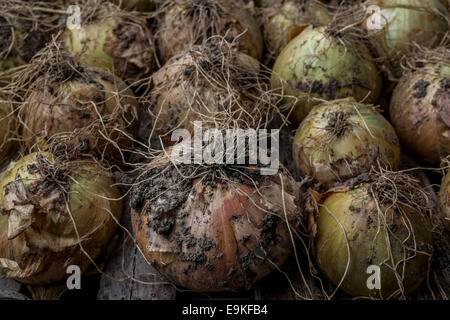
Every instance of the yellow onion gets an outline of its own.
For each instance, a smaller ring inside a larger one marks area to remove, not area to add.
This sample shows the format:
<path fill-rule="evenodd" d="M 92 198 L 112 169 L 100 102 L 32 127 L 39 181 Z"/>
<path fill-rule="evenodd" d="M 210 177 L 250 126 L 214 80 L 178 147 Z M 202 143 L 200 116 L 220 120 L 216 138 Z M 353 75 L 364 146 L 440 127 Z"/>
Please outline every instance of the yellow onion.
<path fill-rule="evenodd" d="M 430 223 L 427 215 L 427 194 L 413 178 L 401 173 L 387 172 L 380 174 L 366 175 L 345 185 L 331 190 L 323 195 L 313 229 L 315 233 L 315 254 L 320 268 L 333 284 L 354 297 L 394 298 L 403 298 L 416 289 L 427 276 L 432 252 L 432 239 Z M 368 282 L 373 285 L 376 279 L 368 279 L 375 272 L 369 270 L 369 266 L 378 266 L 380 271 L 379 276 L 380 288 L 369 288 Z"/>
<path fill-rule="evenodd" d="M 304 30 L 283 49 L 274 64 L 271 82 L 273 89 L 281 90 L 285 96 L 285 103 L 292 101 L 293 97 L 298 99 L 290 115 L 293 123 L 299 124 L 312 108 L 314 104 L 318 104 L 319 99 L 328 101 L 347 97 L 353 97 L 358 101 L 364 100 L 365 103 L 376 103 L 379 97 L 381 88 L 381 78 L 376 66 L 372 60 L 369 51 L 361 41 L 352 42 L 347 45 L 325 27 L 314 27 L 310 26 Z"/>
<path fill-rule="evenodd" d="M 450 231 L 450 173 L 447 173 L 442 182 L 439 195 L 439 201 L 440 209 L 443 221 L 443 223 L 446 229 Z"/>
<path fill-rule="evenodd" d="M 169 280 L 175 284 L 192 290 L 208 292 L 221 291 L 249 288 L 254 283 L 282 265 L 291 251 L 292 244 L 288 224 L 292 230 L 297 227 L 303 214 L 300 205 L 300 193 L 295 181 L 284 168 L 280 168 L 279 174 L 271 176 L 260 176 L 259 169 L 213 169 L 196 177 L 202 167 L 190 165 L 180 165 L 176 168 L 164 158 L 154 160 L 141 175 L 133 189 L 131 201 L 133 229 L 137 242 L 148 262 L 154 265 Z"/>
<path fill-rule="evenodd" d="M 229 49 L 226 43 L 207 42 L 204 46 L 195 46 L 188 50 L 173 57 L 159 70 L 152 75 L 152 89 L 148 97 L 149 111 L 153 119 L 153 128 L 166 144 L 170 142 L 171 132 L 177 128 L 184 128 L 193 131 L 193 121 L 197 120 L 202 122 L 203 127 L 214 127 L 220 129 L 234 128 L 238 127 L 242 129 L 262 127 L 270 118 L 276 107 L 274 103 L 274 95 L 270 93 L 269 72 L 264 69 L 257 60 L 243 53 Z"/>
<path fill-rule="evenodd" d="M 372 0 L 367 4 L 378 6 L 381 10 L 375 11 L 369 16 L 364 24 L 370 35 L 372 35 L 374 45 L 378 50 L 380 55 L 387 58 L 392 62 L 394 75 L 398 77 L 401 76 L 401 70 L 398 63 L 401 55 L 408 54 L 413 50 L 415 45 L 427 47 L 432 47 L 438 45 L 448 30 L 450 17 L 446 7 L 438 0 Z"/>
<path fill-rule="evenodd" d="M 446 63 L 432 64 L 405 74 L 394 90 L 390 105 L 390 118 L 402 144 L 410 150 L 420 159 L 431 163 L 440 164 L 440 158 L 450 154 L 450 66 Z"/>
<path fill-rule="evenodd" d="M 280 2 L 280 8 L 277 5 L 268 7 L 264 12 L 266 16 L 263 26 L 265 43 L 270 55 L 277 57 L 281 51 L 287 44 L 301 29 L 304 24 L 313 24 L 326 25 L 331 19 L 330 14 L 325 6 L 319 2 L 314 1 L 306 2 L 303 0 L 285 0 Z"/>
<path fill-rule="evenodd" d="M 223 36 L 239 50 L 253 57 L 258 60 L 262 58 L 263 50 L 263 39 L 258 24 L 250 12 L 239 1 L 217 0 L 181 0 L 179 1 L 167 1 L 164 7 L 162 20 L 159 23 L 156 33 L 158 47 L 159 57 L 163 63 L 167 62 L 171 57 L 189 48 L 193 45 L 200 45 L 209 38 L 216 35 Z"/>
<path fill-rule="evenodd" d="M 102 68 L 114 73 L 122 79 L 129 81 L 135 81 L 151 74 L 156 66 L 153 38 L 152 33 L 146 25 L 146 19 L 142 17 L 136 12 L 126 12 L 113 4 L 107 2 L 99 4 L 94 0 L 92 3 L 88 1 L 82 5 L 80 10 L 84 14 L 80 29 L 75 28 L 71 29 L 67 28 L 60 38 L 72 53 L 79 55 L 80 61 L 98 68 Z"/>
<path fill-rule="evenodd" d="M 348 179 L 369 171 L 373 167 L 383 166 L 397 171 L 400 161 L 400 147 L 397 135 L 389 122 L 376 110 L 369 106 L 357 103 L 352 99 L 344 99 L 316 106 L 303 121 L 297 131 L 293 144 L 294 161 L 297 169 L 302 175 L 313 177 L 315 181 L 328 188 L 337 182 L 343 182 Z"/>
<path fill-rule="evenodd" d="M 13 162 L 2 175 L 0 180 L 0 201 L 3 214 L 0 218 L 0 275 L 30 285 L 52 285 L 67 279 L 67 266 L 78 265 L 83 273 L 92 262 L 82 251 L 80 246 L 94 260 L 102 253 L 115 233 L 117 225 L 115 220 L 119 219 L 121 214 L 121 206 L 120 195 L 109 173 L 91 161 L 84 161 L 61 163 L 48 153 L 33 153 Z"/>

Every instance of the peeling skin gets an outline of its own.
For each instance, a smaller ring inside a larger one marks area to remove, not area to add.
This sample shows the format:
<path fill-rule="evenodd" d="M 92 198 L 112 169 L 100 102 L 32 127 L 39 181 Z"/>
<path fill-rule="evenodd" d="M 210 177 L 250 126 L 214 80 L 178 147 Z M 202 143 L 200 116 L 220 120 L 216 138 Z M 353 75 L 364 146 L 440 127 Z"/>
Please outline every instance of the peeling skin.
<path fill-rule="evenodd" d="M 257 183 L 263 196 L 258 195 L 252 185 L 236 181 L 232 184 L 223 182 L 194 179 L 185 184 L 173 167 L 165 165 L 152 173 L 169 171 L 168 175 L 172 177 L 170 183 L 165 182 L 169 189 L 165 191 L 157 184 L 150 188 L 138 184 L 133 193 L 145 188 L 147 200 L 143 200 L 141 208 L 131 202 L 133 228 L 138 243 L 148 261 L 154 264 L 162 274 L 175 284 L 192 290 L 208 292 L 249 288 L 256 281 L 270 273 L 274 268 L 269 259 L 278 266 L 282 265 L 291 251 L 291 242 L 287 228 L 282 207 L 279 180 L 277 175 L 266 180 L 259 178 Z M 299 192 L 293 179 L 283 173 L 284 180 L 287 217 L 293 229 L 303 216 L 299 206 Z M 162 233 L 153 228 L 154 222 L 169 216 L 173 218 L 169 228 Z M 173 196 L 183 200 L 176 203 L 172 202 Z M 162 191 L 170 193 L 170 197 L 163 197 Z M 161 197 L 152 196 L 157 188 L 161 190 L 155 193 Z M 178 168 L 185 174 L 185 168 Z M 155 202 L 162 205 L 155 207 Z"/>
<path fill-rule="evenodd" d="M 407 73 L 400 81 L 393 93 L 390 106 L 390 119 L 403 145 L 413 152 L 419 159 L 438 165 L 440 162 L 440 158 L 450 154 L 450 120 L 448 115 L 450 114 L 450 74 L 448 71 L 448 66 L 440 65 L 429 65 L 412 73 Z"/>

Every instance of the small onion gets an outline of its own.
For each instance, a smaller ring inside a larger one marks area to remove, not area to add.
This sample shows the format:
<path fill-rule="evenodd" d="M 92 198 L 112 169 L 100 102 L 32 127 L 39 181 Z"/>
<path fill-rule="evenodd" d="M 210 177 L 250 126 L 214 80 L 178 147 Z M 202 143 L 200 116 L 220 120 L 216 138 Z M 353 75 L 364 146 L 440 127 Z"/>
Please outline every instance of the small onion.
<path fill-rule="evenodd" d="M 200 168 L 188 165 L 175 167 L 167 164 L 167 159 L 155 159 L 141 176 L 134 187 L 131 200 L 133 229 L 137 242 L 148 262 L 154 264 L 160 272 L 175 284 L 192 290 L 208 292 L 221 291 L 249 288 L 254 283 L 282 265 L 290 253 L 292 245 L 288 224 L 294 229 L 300 221 L 302 214 L 300 207 L 300 193 L 295 181 L 283 167 L 277 175 L 261 177 L 258 169 L 230 170 L 226 168 L 201 175 L 202 177 L 195 178 Z M 228 178 L 219 178 L 225 171 Z"/>
<path fill-rule="evenodd" d="M 402 144 L 413 152 L 416 156 L 425 161 L 436 164 L 440 164 L 440 158 L 450 154 L 450 66 L 445 63 L 428 65 L 413 72 L 407 72 L 398 84 L 394 90 L 390 106 L 390 118 Z"/>
<path fill-rule="evenodd" d="M 330 14 L 325 6 L 317 2 L 305 2 L 301 0 L 286 0 L 281 3 L 281 7 L 277 8 L 269 7 L 265 10 L 264 14 L 268 16 L 263 24 L 264 30 L 264 37 L 268 51 L 273 57 L 277 57 L 281 51 L 287 44 L 301 29 L 302 25 L 309 24 L 313 24 L 326 25 L 331 19 Z"/>
<path fill-rule="evenodd" d="M 336 182 L 342 182 L 368 171 L 373 167 L 383 166 L 394 170 L 398 170 L 400 159 L 400 146 L 396 133 L 388 121 L 376 110 L 368 106 L 357 103 L 352 99 L 345 99 L 316 106 L 303 121 L 297 131 L 294 141 L 293 149 L 296 168 L 303 175 L 311 176 L 325 187 L 329 187 Z"/>
<path fill-rule="evenodd" d="M 237 2 L 218 0 L 183 0 L 179 1 L 168 1 L 162 10 L 164 14 L 159 24 L 156 32 L 156 36 L 158 47 L 159 57 L 163 63 L 167 62 L 171 57 L 189 48 L 193 45 L 201 45 L 209 38 L 216 35 L 224 36 L 235 45 L 237 49 L 253 57 L 258 60 L 262 59 L 263 49 L 263 39 L 258 24 L 250 12 L 238 1 Z"/>
<path fill-rule="evenodd" d="M 84 19 L 80 29 L 74 28 L 71 29 L 67 28 L 60 38 L 72 53 L 79 55 L 80 62 L 108 70 L 114 73 L 122 79 L 132 81 L 138 80 L 151 74 L 154 70 L 156 66 L 153 38 L 151 31 L 146 27 L 146 19 L 142 17 L 136 12 L 127 12 L 110 3 L 104 3 L 99 7 L 91 7 L 88 2 L 80 9 L 89 19 Z"/>
<path fill-rule="evenodd" d="M 365 103 L 376 103 L 379 97 L 381 88 L 381 77 L 375 64 L 371 59 L 369 51 L 362 42 L 356 42 L 346 45 L 337 37 L 327 32 L 327 27 L 318 27 L 314 28 L 310 26 L 304 30 L 283 49 L 275 62 L 271 81 L 273 89 L 282 89 L 286 97 L 285 102 L 291 102 L 294 96 L 298 99 L 291 114 L 292 121 L 298 125 L 316 103 L 315 98 L 329 100 L 333 100 L 348 97 L 353 97 L 358 101 L 364 100 Z"/>
<path fill-rule="evenodd" d="M 449 29 L 449 21 L 450 17 L 446 7 L 438 0 L 371 0 L 370 5 L 374 5 L 380 7 L 380 11 L 375 11 L 372 15 L 368 17 L 364 24 L 369 33 L 374 35 L 374 45 L 380 51 L 379 54 L 388 58 L 393 64 L 394 75 L 400 76 L 401 72 L 398 62 L 401 55 L 410 53 L 416 45 L 431 47 L 438 45 L 441 40 Z"/>
<path fill-rule="evenodd" d="M 313 229 L 316 231 L 315 240 L 315 250 L 317 261 L 322 271 L 336 286 L 355 297 L 398 298 L 403 297 L 416 289 L 427 276 L 432 250 L 431 224 L 426 214 L 427 195 L 414 178 L 398 173 L 385 173 L 368 179 L 355 180 L 351 185 L 336 188 L 323 195 L 324 199 L 320 205 L 317 219 Z M 380 267 L 380 289 L 368 289 L 368 267 L 373 265 Z"/>
<path fill-rule="evenodd" d="M 3 213 L 0 217 L 0 276 L 11 278 L 26 284 L 37 285 L 50 285 L 66 279 L 68 265 L 78 265 L 83 273 L 92 263 L 81 250 L 80 245 L 92 259 L 96 259 L 105 249 L 116 230 L 116 221 L 121 216 L 121 204 L 120 195 L 109 173 L 91 161 L 60 163 L 47 153 L 34 153 L 24 157 L 10 165 L 0 178 L 0 201 Z"/>
<path fill-rule="evenodd" d="M 446 229 L 450 231 L 450 173 L 447 173 L 442 182 L 439 195 L 439 201 L 440 209 L 443 221 L 443 223 Z"/>

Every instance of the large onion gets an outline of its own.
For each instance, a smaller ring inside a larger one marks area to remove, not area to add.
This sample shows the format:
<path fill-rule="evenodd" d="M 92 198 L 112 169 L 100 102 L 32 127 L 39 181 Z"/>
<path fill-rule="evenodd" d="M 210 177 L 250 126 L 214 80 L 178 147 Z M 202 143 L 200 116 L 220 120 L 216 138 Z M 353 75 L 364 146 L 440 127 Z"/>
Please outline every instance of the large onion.
<path fill-rule="evenodd" d="M 77 63 L 76 59 L 65 51 L 63 47 L 55 47 L 51 45 L 35 57 L 31 64 L 18 77 L 18 81 L 33 81 L 25 95 L 25 101 L 19 111 L 19 115 L 22 123 L 22 131 L 23 145 L 28 149 L 42 138 L 51 138 L 56 141 L 69 143 L 69 151 L 84 153 L 93 153 L 108 160 L 115 158 L 118 154 L 118 149 L 130 147 L 132 141 L 129 136 L 133 137 L 137 135 L 139 123 L 139 105 L 133 93 L 123 82 L 106 71 L 84 67 Z M 49 71 L 42 74 L 41 68 Z"/>
<path fill-rule="evenodd" d="M 343 41 L 329 32 L 326 27 L 318 27 L 314 28 L 310 26 L 304 30 L 283 49 L 274 64 L 272 78 L 272 89 L 282 89 L 286 96 L 285 102 L 292 101 L 292 96 L 299 98 L 291 114 L 292 121 L 297 125 L 308 114 L 314 104 L 318 103 L 316 99 L 334 100 L 340 98 L 353 97 L 358 101 L 364 100 L 365 103 L 375 103 L 379 98 L 381 87 L 381 78 L 368 50 L 362 42 L 358 41 L 345 45 Z"/>
<path fill-rule="evenodd" d="M 80 28 L 66 29 L 61 38 L 69 50 L 78 55 L 81 62 L 100 68 L 106 69 L 114 73 L 122 79 L 131 81 L 140 79 L 151 74 L 156 66 L 153 36 L 146 24 L 146 19 L 135 12 L 126 12 L 111 3 L 105 2 L 100 4 L 95 0 L 91 0 L 81 5 L 81 10 L 84 18 Z"/>
<path fill-rule="evenodd" d="M 292 248 L 288 224 L 292 230 L 297 226 L 302 216 L 299 189 L 293 179 L 283 167 L 277 175 L 261 177 L 258 169 L 214 168 L 208 173 L 202 172 L 200 167 L 181 165 L 176 168 L 165 159 L 154 160 L 142 174 L 132 192 L 131 204 L 133 229 L 139 246 L 148 262 L 154 264 L 162 274 L 177 285 L 196 291 L 220 291 L 247 288 L 276 268 L 281 266 L 288 256 Z"/>
<path fill-rule="evenodd" d="M 189 50 L 175 56 L 171 59 L 158 71 L 154 73 L 152 77 L 153 87 L 148 98 L 155 131 L 161 137 L 165 143 L 169 143 L 172 130 L 179 127 L 193 131 L 193 120 L 202 121 L 203 127 L 212 127 L 220 129 L 237 128 L 243 129 L 264 127 L 271 118 L 276 108 L 274 101 L 277 97 L 270 92 L 269 73 L 254 59 L 246 54 L 229 49 L 226 42 L 208 42 L 202 46 L 195 46 Z"/>
<path fill-rule="evenodd" d="M 121 206 L 120 195 L 109 174 L 92 161 L 84 161 L 61 163 L 46 153 L 33 153 L 11 164 L 1 177 L 0 184 L 0 201 L 3 213 L 0 217 L 0 275 L 33 285 L 44 285 L 53 284 L 66 279 L 68 265 L 78 265 L 83 273 L 92 263 L 82 251 L 80 245 L 92 259 L 96 259 L 104 250 L 115 232 L 117 226 L 116 221 L 121 216 Z"/>
<path fill-rule="evenodd" d="M 189 48 L 193 45 L 201 45 L 209 38 L 216 35 L 225 36 L 231 42 L 233 42 L 236 48 L 258 60 L 262 58 L 263 48 L 263 39 L 258 24 L 250 12 L 239 1 L 217 0 L 181 0 L 177 1 L 167 1 L 162 10 L 164 13 L 156 32 L 156 36 L 158 45 L 159 57 L 163 63 L 167 62 L 171 57 Z"/>
<path fill-rule="evenodd" d="M 411 52 L 416 44 L 427 47 L 437 46 L 449 28 L 450 17 L 446 7 L 438 0 L 371 0 L 368 5 L 375 5 L 380 7 L 381 11 L 375 11 L 372 15 L 368 17 L 365 23 L 365 27 L 373 37 L 375 45 L 379 51 L 380 55 L 387 57 L 393 64 L 395 76 L 400 76 L 401 72 L 398 62 L 401 55 L 407 54 Z"/>
<path fill-rule="evenodd" d="M 431 64 L 412 72 L 407 72 L 394 90 L 390 106 L 390 117 L 394 127 L 396 130 L 401 142 L 418 157 L 423 160 L 436 164 L 440 164 L 440 158 L 450 154 L 450 66 L 447 62 L 438 64 Z"/>
<path fill-rule="evenodd" d="M 293 151 L 295 164 L 301 174 L 313 177 L 317 181 L 327 188 L 337 182 L 342 182 L 368 171 L 373 167 L 384 166 L 394 170 L 398 169 L 400 158 L 400 146 L 396 133 L 388 121 L 376 110 L 368 106 L 357 103 L 352 99 L 345 99 L 316 106 L 303 121 L 297 131 L 294 141 Z"/>
<path fill-rule="evenodd" d="M 439 195 L 439 204 L 444 226 L 450 231 L 450 173 L 447 173 L 442 182 Z"/>
<path fill-rule="evenodd" d="M 264 10 L 263 15 L 265 20 L 263 25 L 264 29 L 264 37 L 266 45 L 270 55 L 276 58 L 280 52 L 295 35 L 300 29 L 302 25 L 309 24 L 313 24 L 326 25 L 331 19 L 330 14 L 325 6 L 319 2 L 313 1 L 306 2 L 303 0 L 284 0 L 277 4 L 269 7 Z"/>
<path fill-rule="evenodd" d="M 417 288 L 427 275 L 432 251 L 432 240 L 430 224 L 426 215 L 427 196 L 424 190 L 409 176 L 399 173 L 385 173 L 364 179 L 356 180 L 351 184 L 330 191 L 323 196 L 324 200 L 319 206 L 318 216 L 313 229 L 316 230 L 315 243 L 315 250 L 318 264 L 326 276 L 341 289 L 355 297 L 397 298 L 404 297 Z M 367 272 L 370 265 L 380 266 L 380 289 L 369 289 L 367 283 L 373 271 Z"/>

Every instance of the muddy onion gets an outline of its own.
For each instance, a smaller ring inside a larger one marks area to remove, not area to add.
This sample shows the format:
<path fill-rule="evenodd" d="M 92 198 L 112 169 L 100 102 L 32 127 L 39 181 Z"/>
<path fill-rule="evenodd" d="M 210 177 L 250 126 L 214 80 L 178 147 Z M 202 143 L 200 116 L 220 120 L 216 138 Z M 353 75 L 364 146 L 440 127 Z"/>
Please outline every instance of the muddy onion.
<path fill-rule="evenodd" d="M 308 114 L 313 105 L 318 103 L 313 98 L 331 100 L 348 97 L 353 97 L 358 101 L 364 100 L 365 103 L 375 103 L 379 98 L 381 87 L 381 78 L 366 46 L 361 41 L 347 46 L 337 38 L 328 33 L 326 27 L 318 27 L 314 28 L 310 26 L 305 29 L 282 50 L 275 62 L 271 81 L 273 89 L 283 89 L 283 93 L 288 96 L 284 99 L 286 103 L 292 101 L 292 97 L 299 98 L 291 114 L 292 121 L 297 125 Z"/>
<path fill-rule="evenodd" d="M 181 1 L 168 1 L 163 11 L 164 13 L 156 32 L 156 36 L 158 47 L 159 57 L 163 63 L 167 62 L 171 57 L 189 48 L 193 45 L 201 45 L 206 40 L 212 36 L 225 36 L 229 42 L 233 42 L 237 49 L 253 57 L 258 60 L 262 58 L 263 50 L 263 39 L 257 22 L 249 11 L 237 2 L 214 0 L 183 0 Z"/>
<path fill-rule="evenodd" d="M 68 76 L 64 81 L 46 82 L 47 76 L 43 75 L 36 80 L 35 87 L 31 90 L 19 112 L 20 119 L 23 123 L 22 130 L 23 145 L 29 149 L 42 138 L 48 139 L 52 138 L 56 142 L 67 143 L 65 151 L 79 153 L 80 155 L 90 153 L 103 157 L 107 160 L 111 160 L 120 156 L 118 148 L 122 149 L 131 147 L 132 141 L 128 136 L 136 137 L 139 124 L 139 105 L 132 91 L 120 80 L 104 70 L 79 67 L 77 71 Z"/>
<path fill-rule="evenodd" d="M 52 284 L 66 279 L 67 275 L 66 270 L 69 265 L 78 265 L 83 272 L 92 263 L 80 249 L 80 244 L 92 259 L 96 259 L 107 246 L 117 227 L 115 219 L 119 219 L 121 214 L 121 206 L 120 195 L 109 173 L 105 171 L 92 161 L 81 161 L 60 164 L 48 153 L 34 153 L 24 157 L 10 165 L 0 178 L 0 197 L 3 215 L 0 216 L 0 275 L 17 280 L 23 283 L 34 285 Z M 81 240 L 77 236 L 77 231 Z"/>
<path fill-rule="evenodd" d="M 352 99 L 344 99 L 316 106 L 303 121 L 297 131 L 293 147 L 295 165 L 301 174 L 313 177 L 315 181 L 320 183 L 327 188 L 337 182 L 343 182 L 348 179 L 369 171 L 373 167 L 383 166 L 393 170 L 397 170 L 400 162 L 400 145 L 396 134 L 390 123 L 376 110 L 372 107 L 357 103 Z"/>
<path fill-rule="evenodd" d="M 92 18 L 83 20 L 80 29 L 75 28 L 71 29 L 67 28 L 60 38 L 72 53 L 79 55 L 80 61 L 95 67 L 106 69 L 114 73 L 122 79 L 127 81 L 131 81 L 140 79 L 151 74 L 156 66 L 152 32 L 147 28 L 145 19 L 141 17 L 135 12 L 129 13 L 120 9 L 113 4 L 103 3 L 100 8 L 96 8 Z M 88 4 L 81 8 L 82 12 L 93 10 Z"/>
<path fill-rule="evenodd" d="M 448 174 L 445 176 L 441 185 L 439 196 L 439 204 L 444 226 L 450 231 L 450 173 L 446 173 Z"/>
<path fill-rule="evenodd" d="M 413 72 L 407 72 L 398 84 L 394 90 L 390 105 L 390 118 L 402 144 L 413 152 L 416 156 L 425 161 L 436 164 L 440 164 L 440 158 L 450 154 L 450 65 L 444 64 L 428 65 Z"/>
<path fill-rule="evenodd" d="M 298 0 L 287 0 L 280 3 L 281 7 L 268 7 L 263 14 L 269 16 L 263 25 L 264 29 L 264 37 L 267 49 L 273 57 L 277 57 L 280 52 L 296 34 L 304 24 L 315 24 L 324 25 L 328 23 L 331 18 L 329 13 L 325 6 L 317 2 L 310 2 L 304 3 L 304 1 Z"/>
<path fill-rule="evenodd" d="M 437 46 L 441 40 L 449 29 L 449 24 L 448 20 L 450 17 L 446 7 L 438 0 L 371 0 L 369 4 L 382 8 L 368 17 L 365 23 L 365 28 L 373 35 L 374 43 L 381 56 L 386 57 L 393 62 L 395 75 L 399 76 L 401 72 L 398 63 L 400 55 L 410 53 L 416 44 L 428 47 Z"/>
<path fill-rule="evenodd" d="M 203 127 L 212 127 L 225 130 L 228 126 L 244 129 L 261 127 L 268 121 L 270 114 L 276 107 L 273 102 L 273 97 L 270 92 L 269 73 L 264 71 L 258 61 L 243 53 L 231 50 L 225 44 L 225 48 L 213 42 L 208 42 L 202 46 L 195 46 L 188 50 L 173 57 L 159 70 L 152 75 L 152 89 L 148 98 L 149 102 L 149 111 L 152 117 L 155 131 L 162 138 L 164 143 L 170 143 L 172 129 L 181 127 L 193 131 L 193 121 L 197 120 L 202 122 Z"/>
<path fill-rule="evenodd" d="M 192 290 L 208 292 L 248 288 L 256 281 L 267 275 L 277 267 L 281 266 L 288 256 L 292 247 L 287 222 L 294 229 L 301 218 L 299 187 L 283 167 L 278 174 L 263 177 L 251 169 L 244 169 L 245 173 L 231 170 L 228 172 L 230 180 L 221 180 L 218 174 L 214 180 L 212 173 L 201 178 L 192 178 L 199 168 L 188 165 L 175 167 L 167 165 L 167 161 L 155 160 L 141 176 L 133 190 L 131 200 L 133 229 L 139 246 L 148 262 L 153 264 L 168 279 L 175 284 Z M 181 177 L 179 171 L 186 177 Z"/>
<path fill-rule="evenodd" d="M 399 173 L 391 173 L 368 179 L 368 181 L 334 189 L 323 195 L 324 199 L 320 205 L 314 228 L 316 232 L 314 247 L 317 261 L 322 271 L 336 286 L 355 297 L 370 297 L 382 298 L 403 297 L 416 289 L 427 276 L 432 250 L 432 242 L 431 227 L 425 212 L 427 200 L 425 191 L 411 178 Z M 369 289 L 367 284 L 369 276 L 368 267 L 372 265 L 380 266 L 380 281 L 381 289 Z"/>

